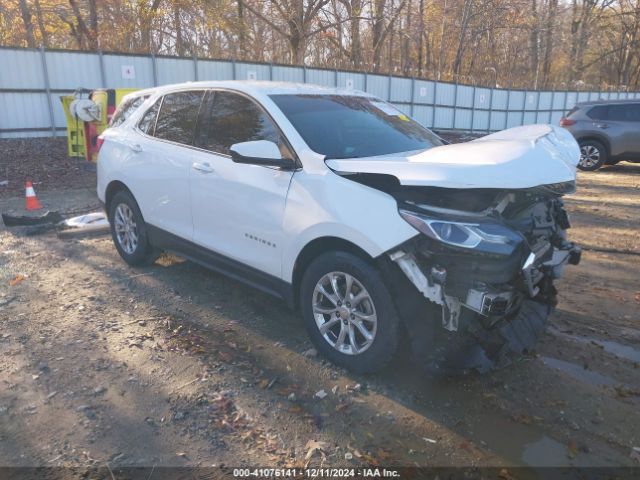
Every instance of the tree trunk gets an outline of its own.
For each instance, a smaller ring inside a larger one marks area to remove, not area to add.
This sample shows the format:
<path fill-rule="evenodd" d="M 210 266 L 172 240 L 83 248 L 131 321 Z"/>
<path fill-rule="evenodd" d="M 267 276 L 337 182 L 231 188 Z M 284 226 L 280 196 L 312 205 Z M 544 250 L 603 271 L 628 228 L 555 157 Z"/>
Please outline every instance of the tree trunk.
<path fill-rule="evenodd" d="M 442 19 L 441 26 L 440 44 L 439 49 L 438 63 L 437 70 L 438 68 L 437 76 L 439 80 L 441 72 L 444 65 L 445 45 L 445 41 L 444 37 L 446 29 L 447 17 L 447 0 L 444 0 L 443 5 Z"/>
<path fill-rule="evenodd" d="M 466 43 L 467 32 L 472 11 L 473 4 L 473 0 L 465 0 L 463 8 L 461 25 L 459 34 L 458 45 L 454 62 L 453 71 L 454 75 L 459 75 Z"/>
<path fill-rule="evenodd" d="M 557 10 L 558 0 L 549 0 L 547 7 L 545 26 L 544 49 L 544 55 L 542 72 L 543 74 L 542 85 L 544 88 L 548 88 L 550 75 L 553 46 L 553 34 L 555 26 L 556 8 Z"/>
<path fill-rule="evenodd" d="M 43 14 L 39 0 L 34 0 L 34 5 L 36 13 L 36 17 L 40 34 L 42 41 L 42 43 L 45 48 L 49 48 L 49 39 L 47 31 L 44 23 Z"/>
<path fill-rule="evenodd" d="M 28 47 L 32 48 L 36 48 L 36 43 L 34 34 L 34 30 L 32 20 L 32 15 L 30 10 L 25 0 L 20 0 L 19 3 L 21 14 L 25 29 L 26 34 L 26 38 Z"/>
<path fill-rule="evenodd" d="M 411 58 L 411 38 L 410 34 L 411 30 L 411 18 L 413 13 L 412 10 L 412 1 L 408 0 L 406 10 L 406 16 L 405 25 L 403 29 L 402 44 L 402 64 L 403 74 L 406 76 L 411 76 L 412 63 Z"/>
<path fill-rule="evenodd" d="M 537 6 L 538 0 L 532 0 L 531 7 L 532 7 L 531 14 L 531 22 L 532 22 L 530 38 L 531 62 L 530 67 L 531 73 L 535 78 L 534 89 L 537 88 L 538 79 L 539 57 L 539 18 Z"/>
<path fill-rule="evenodd" d="M 182 24 L 180 6 L 174 2 L 173 7 L 173 20 L 175 35 L 175 50 L 177 55 L 182 57 L 185 54 L 184 43 L 182 32 Z"/>
<path fill-rule="evenodd" d="M 362 13 L 362 0 L 352 0 L 350 4 L 351 6 L 350 10 L 351 22 L 350 34 L 351 48 L 351 52 L 350 59 L 353 67 L 359 69 L 362 65 L 363 58 L 362 54 L 361 31 L 360 17 Z"/>
<path fill-rule="evenodd" d="M 424 0 L 420 0 L 419 5 L 419 14 L 420 18 L 419 23 L 419 35 L 418 58 L 418 76 L 421 77 L 423 70 L 423 64 L 425 55 L 424 52 L 425 35 L 424 28 Z"/>
<path fill-rule="evenodd" d="M 140 50 L 147 53 L 151 52 L 155 52 L 155 50 L 152 39 L 153 21 L 161 2 L 160 0 L 154 0 L 150 7 L 147 0 L 137 0 L 138 9 L 140 20 L 140 35 L 141 41 Z"/>
<path fill-rule="evenodd" d="M 99 45 L 98 14 L 97 9 L 96 0 L 88 0 L 89 8 L 89 49 L 96 51 L 99 49 Z"/>
<path fill-rule="evenodd" d="M 373 4 L 374 8 L 373 14 L 372 37 L 372 47 L 373 53 L 372 57 L 373 63 L 373 69 L 375 72 L 379 72 L 381 68 L 381 59 L 383 43 L 384 19 L 385 0 L 374 0 Z"/>
<path fill-rule="evenodd" d="M 247 28 L 244 13 L 244 7 L 243 0 L 238 0 L 237 6 L 237 10 L 239 25 L 239 35 L 238 33 L 239 41 L 239 51 L 238 58 L 245 58 L 246 50 L 246 32 Z"/>

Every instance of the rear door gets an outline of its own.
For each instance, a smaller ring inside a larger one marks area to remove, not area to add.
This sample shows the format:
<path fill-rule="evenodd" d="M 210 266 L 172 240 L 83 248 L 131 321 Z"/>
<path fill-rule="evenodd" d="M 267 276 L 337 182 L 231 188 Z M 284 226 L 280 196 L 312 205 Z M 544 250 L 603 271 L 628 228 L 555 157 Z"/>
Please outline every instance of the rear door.
<path fill-rule="evenodd" d="M 270 167 L 234 163 L 231 159 L 229 149 L 233 144 L 253 140 L 269 140 L 278 144 L 284 155 L 293 158 L 293 153 L 270 116 L 252 99 L 239 93 L 223 90 L 209 91 L 203 106 L 196 143 L 200 150 L 195 153 L 191 170 L 191 193 L 194 230 L 194 242 L 210 250 L 267 274 L 280 278 L 281 274 L 282 238 L 282 223 L 286 197 L 293 172 Z"/>
<path fill-rule="evenodd" d="M 640 152 L 640 104 L 624 103 L 626 104 L 613 104 L 608 107 L 607 119 L 605 123 L 605 127 L 609 136 L 610 135 L 612 155 L 622 157 L 622 159 L 630 159 L 636 157 Z"/>
<path fill-rule="evenodd" d="M 193 226 L 191 212 L 189 176 L 192 162 L 193 144 L 198 114 L 204 94 L 204 90 L 192 90 L 167 94 L 156 102 L 142 117 L 129 146 L 133 156 L 127 167 L 128 184 L 132 190 L 147 223 L 188 240 L 192 239 Z"/>

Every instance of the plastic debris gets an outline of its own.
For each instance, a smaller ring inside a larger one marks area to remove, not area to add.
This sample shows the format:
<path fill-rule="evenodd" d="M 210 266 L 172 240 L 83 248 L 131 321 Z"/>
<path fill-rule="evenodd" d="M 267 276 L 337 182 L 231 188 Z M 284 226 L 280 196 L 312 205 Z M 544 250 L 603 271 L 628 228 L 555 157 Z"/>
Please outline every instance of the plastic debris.
<path fill-rule="evenodd" d="M 328 395 L 324 389 L 322 389 L 315 393 L 314 397 L 315 397 L 321 400 L 325 398 Z"/>
<path fill-rule="evenodd" d="M 2 215 L 3 223 L 8 227 L 22 226 L 51 225 L 57 224 L 63 221 L 63 218 L 61 214 L 55 211 L 48 211 L 43 214 L 36 216 L 14 215 L 3 213 Z"/>
<path fill-rule="evenodd" d="M 96 212 L 67 219 L 62 224 L 65 229 L 59 232 L 59 236 L 67 236 L 79 234 L 100 233 L 104 233 L 108 232 L 110 227 L 106 215 L 102 212 Z"/>

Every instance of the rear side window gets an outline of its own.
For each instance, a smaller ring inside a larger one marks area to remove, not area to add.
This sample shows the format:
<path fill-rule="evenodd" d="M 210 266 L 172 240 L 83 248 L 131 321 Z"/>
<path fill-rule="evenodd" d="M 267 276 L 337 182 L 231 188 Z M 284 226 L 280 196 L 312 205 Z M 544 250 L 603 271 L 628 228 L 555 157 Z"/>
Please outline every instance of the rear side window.
<path fill-rule="evenodd" d="M 613 105 L 609 106 L 608 116 L 610 120 L 619 121 L 640 121 L 640 105 L 636 104 L 620 104 L 618 105 Z"/>
<path fill-rule="evenodd" d="M 153 135 L 157 116 L 161 100 L 162 99 L 158 99 L 145 113 L 138 124 L 138 128 L 144 133 L 149 135 Z"/>
<path fill-rule="evenodd" d="M 261 108 L 248 98 L 231 92 L 215 91 L 210 94 L 210 99 L 207 103 L 207 109 L 203 114 L 203 125 L 199 137 L 199 143 L 201 147 L 214 152 L 229 155 L 231 145 L 241 142 L 259 140 L 269 140 L 279 145 L 282 151 L 284 147 L 278 130 L 270 118 Z"/>
<path fill-rule="evenodd" d="M 158 138 L 187 145 L 191 145 L 194 139 L 196 126 L 200 105 L 204 91 L 189 91 L 187 92 L 178 92 L 165 95 L 158 116 L 155 128 L 154 136 Z"/>
<path fill-rule="evenodd" d="M 596 106 L 592 108 L 587 112 L 587 116 L 592 119 L 597 120 L 608 120 L 608 112 L 609 106 L 605 105 L 599 105 L 601 106 Z"/>
<path fill-rule="evenodd" d="M 124 102 L 119 106 L 111 120 L 110 127 L 116 127 L 122 124 L 131 114 L 137 110 L 148 97 L 148 96 L 141 96 L 135 97 Z"/>

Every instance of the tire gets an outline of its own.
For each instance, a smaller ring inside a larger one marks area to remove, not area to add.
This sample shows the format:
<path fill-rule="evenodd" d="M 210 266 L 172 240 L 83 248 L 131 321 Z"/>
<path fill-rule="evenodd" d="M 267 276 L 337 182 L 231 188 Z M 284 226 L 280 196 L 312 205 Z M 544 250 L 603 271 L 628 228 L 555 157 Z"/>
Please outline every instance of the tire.
<path fill-rule="evenodd" d="M 323 254 L 314 260 L 307 268 L 302 278 L 300 288 L 300 304 L 305 325 L 312 341 L 319 352 L 330 361 L 355 373 L 371 373 L 379 370 L 391 360 L 397 349 L 399 332 L 399 320 L 390 294 L 379 271 L 361 258 L 349 253 L 337 251 Z M 349 297 L 345 294 L 349 282 L 351 286 Z M 321 325 L 328 325 L 325 332 L 321 332 Z M 321 292 L 320 285 L 324 289 L 327 295 Z M 365 337 L 363 332 L 368 332 L 369 338 Z"/>
<path fill-rule="evenodd" d="M 118 252 L 125 262 L 133 266 L 141 266 L 152 262 L 157 258 L 158 254 L 149 243 L 146 225 L 136 201 L 128 191 L 119 191 L 114 196 L 108 206 L 108 213 L 113 241 Z"/>
<path fill-rule="evenodd" d="M 578 169 L 585 171 L 593 171 L 597 170 L 608 161 L 608 154 L 605 146 L 601 142 L 594 140 L 585 140 L 579 142 L 581 156 L 578 165 Z"/>

